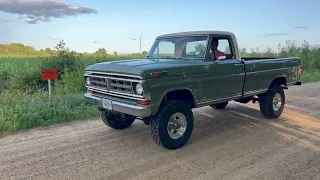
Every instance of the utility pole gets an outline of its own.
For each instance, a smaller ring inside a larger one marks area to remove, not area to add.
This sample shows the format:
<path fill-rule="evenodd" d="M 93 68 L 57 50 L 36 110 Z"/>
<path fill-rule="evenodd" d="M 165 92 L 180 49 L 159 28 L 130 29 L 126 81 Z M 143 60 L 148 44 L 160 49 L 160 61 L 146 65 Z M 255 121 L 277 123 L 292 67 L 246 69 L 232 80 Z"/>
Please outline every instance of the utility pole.
<path fill-rule="evenodd" d="M 141 49 L 142 37 L 142 33 L 140 33 L 140 37 L 139 42 L 140 40 L 139 45 L 139 54 L 141 54 Z M 127 39 L 132 40 L 138 40 L 136 38 L 132 38 L 128 37 Z"/>
<path fill-rule="evenodd" d="M 141 54 L 141 44 L 142 32 L 140 35 L 140 43 L 139 54 Z"/>

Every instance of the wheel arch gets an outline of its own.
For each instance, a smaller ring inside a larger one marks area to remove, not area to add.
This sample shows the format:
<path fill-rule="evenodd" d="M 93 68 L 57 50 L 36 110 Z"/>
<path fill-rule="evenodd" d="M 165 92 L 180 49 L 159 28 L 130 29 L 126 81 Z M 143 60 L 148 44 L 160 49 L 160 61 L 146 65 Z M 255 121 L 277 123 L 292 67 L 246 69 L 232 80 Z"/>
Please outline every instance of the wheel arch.
<path fill-rule="evenodd" d="M 174 89 L 169 89 L 163 93 L 161 100 L 159 103 L 159 105 L 157 108 L 157 112 L 159 109 L 163 104 L 165 100 L 179 100 L 183 101 L 188 104 L 191 109 L 195 108 L 197 100 L 193 93 L 191 89 L 187 88 L 178 88 Z"/>
<path fill-rule="evenodd" d="M 283 85 L 286 87 L 287 85 L 287 77 L 283 75 L 281 76 L 279 76 L 275 77 L 269 86 L 269 88 L 267 89 L 269 89 L 274 85 L 276 84 L 280 86 Z"/>

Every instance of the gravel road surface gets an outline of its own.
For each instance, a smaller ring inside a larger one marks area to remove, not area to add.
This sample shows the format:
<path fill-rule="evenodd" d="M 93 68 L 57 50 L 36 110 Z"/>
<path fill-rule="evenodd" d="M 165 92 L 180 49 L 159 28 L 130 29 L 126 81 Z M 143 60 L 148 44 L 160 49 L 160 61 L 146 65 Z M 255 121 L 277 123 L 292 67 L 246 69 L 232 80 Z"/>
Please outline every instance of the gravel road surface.
<path fill-rule="evenodd" d="M 272 120 L 267 120 L 260 115 L 258 104 L 250 103 L 246 104 L 230 103 L 225 110 L 215 110 L 209 107 L 205 107 L 194 110 L 195 120 L 195 128 L 190 140 L 183 148 L 174 151 L 170 151 L 158 146 L 152 141 L 149 128 L 139 121 L 135 122 L 130 128 L 119 131 L 113 130 L 105 126 L 100 119 L 67 123 L 10 134 L 0 136 L 0 179 L 104 179 L 108 180 L 129 179 L 141 180 L 146 179 L 172 179 L 176 180 L 197 179 L 201 180 L 208 179 L 270 179 L 274 180 L 279 179 L 309 179 L 320 180 L 320 82 L 291 88 L 286 91 L 286 109 L 280 118 Z"/>

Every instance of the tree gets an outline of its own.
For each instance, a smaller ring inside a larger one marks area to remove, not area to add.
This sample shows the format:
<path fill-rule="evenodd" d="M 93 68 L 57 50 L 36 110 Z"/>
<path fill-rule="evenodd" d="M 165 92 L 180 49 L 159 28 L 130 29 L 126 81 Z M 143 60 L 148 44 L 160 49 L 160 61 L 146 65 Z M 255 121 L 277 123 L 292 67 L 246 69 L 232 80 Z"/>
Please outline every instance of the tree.
<path fill-rule="evenodd" d="M 113 54 L 116 56 L 118 55 L 116 51 L 115 50 Z"/>
<path fill-rule="evenodd" d="M 102 55 L 103 56 L 107 55 L 107 52 L 105 48 L 99 48 L 94 54 L 98 55 Z"/>
<path fill-rule="evenodd" d="M 63 51 L 69 51 L 70 50 L 67 46 L 66 48 L 66 44 L 64 40 L 62 39 L 55 47 L 55 48 L 58 52 Z"/>
<path fill-rule="evenodd" d="M 206 50 L 206 48 L 204 44 L 198 43 L 200 44 L 196 44 L 195 48 L 195 52 L 198 52 L 196 54 L 200 53 L 199 54 L 200 56 L 204 55 Z M 192 55 L 194 52 L 191 52 Z"/>
<path fill-rule="evenodd" d="M 147 51 L 143 51 L 142 54 L 143 55 L 145 56 L 149 53 Z"/>
<path fill-rule="evenodd" d="M 51 51 L 51 49 L 50 48 L 46 48 L 45 51 L 45 52 L 50 53 Z"/>

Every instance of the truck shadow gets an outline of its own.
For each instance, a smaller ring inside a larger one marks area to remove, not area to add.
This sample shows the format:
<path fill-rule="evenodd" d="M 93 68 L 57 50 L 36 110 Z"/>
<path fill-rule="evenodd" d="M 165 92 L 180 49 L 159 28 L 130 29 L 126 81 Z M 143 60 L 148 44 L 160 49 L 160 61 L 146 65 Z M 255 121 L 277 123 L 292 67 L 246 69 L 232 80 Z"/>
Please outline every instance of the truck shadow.
<path fill-rule="evenodd" d="M 210 144 L 212 147 L 221 145 L 221 143 L 228 143 L 228 141 L 233 141 L 252 134 L 252 140 L 262 139 L 265 140 L 266 135 L 270 139 L 278 139 L 295 141 L 300 145 L 320 152 L 320 148 L 319 144 L 320 134 L 319 132 L 320 126 L 318 119 L 312 120 L 296 115 L 291 114 L 290 110 L 285 109 L 284 113 L 279 118 L 273 119 L 268 119 L 262 116 L 259 110 L 259 106 L 252 104 L 244 105 L 236 103 L 231 103 L 223 110 L 217 110 L 210 107 L 205 107 L 194 110 L 195 122 L 194 132 L 186 146 L 201 146 L 201 144 Z"/>

